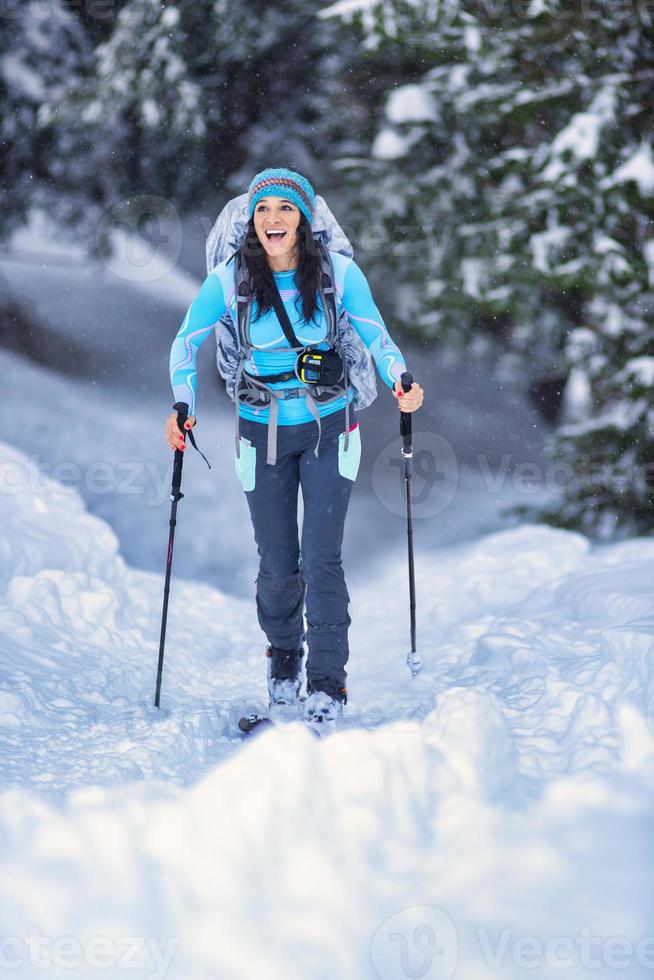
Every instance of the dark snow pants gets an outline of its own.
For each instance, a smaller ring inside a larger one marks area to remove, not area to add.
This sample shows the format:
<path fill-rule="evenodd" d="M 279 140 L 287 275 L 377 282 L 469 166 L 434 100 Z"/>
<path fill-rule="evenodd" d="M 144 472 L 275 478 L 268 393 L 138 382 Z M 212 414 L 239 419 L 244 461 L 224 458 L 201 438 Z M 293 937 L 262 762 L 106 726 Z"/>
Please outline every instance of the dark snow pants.
<path fill-rule="evenodd" d="M 352 488 L 358 471 L 361 450 L 360 433 L 354 410 L 350 405 L 350 437 L 348 451 L 344 450 L 345 409 L 321 418 L 322 431 L 317 458 L 314 453 L 318 430 L 315 422 L 278 427 L 276 465 L 266 463 L 267 425 L 241 418 L 241 457 L 236 466 L 249 506 L 260 562 L 256 586 L 256 603 L 259 622 L 271 645 L 285 649 L 297 649 L 305 637 L 308 645 L 307 677 L 320 690 L 320 680 L 327 678 L 345 686 L 348 655 L 349 597 L 342 566 L 341 551 L 345 520 Z M 301 542 L 298 536 L 298 491 L 301 486 L 304 508 Z M 303 626 L 303 608 L 305 601 L 307 630 Z"/>

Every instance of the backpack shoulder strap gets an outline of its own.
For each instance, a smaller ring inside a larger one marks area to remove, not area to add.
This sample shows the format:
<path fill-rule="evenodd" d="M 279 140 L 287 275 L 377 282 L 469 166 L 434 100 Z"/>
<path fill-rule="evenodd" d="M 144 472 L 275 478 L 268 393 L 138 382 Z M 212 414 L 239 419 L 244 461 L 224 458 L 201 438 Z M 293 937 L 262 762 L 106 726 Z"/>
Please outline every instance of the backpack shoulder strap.
<path fill-rule="evenodd" d="M 241 254 L 241 249 L 238 249 L 227 262 L 234 261 L 234 279 L 237 310 L 237 329 L 239 346 L 243 356 L 247 356 L 252 347 L 250 336 L 250 323 L 252 304 L 252 293 L 248 279 L 246 267 Z"/>
<path fill-rule="evenodd" d="M 335 347 L 338 339 L 338 319 L 336 299 L 334 284 L 334 270 L 329 250 L 320 242 L 316 240 L 321 260 L 320 286 L 319 290 L 328 322 L 327 341 L 330 348 Z"/>

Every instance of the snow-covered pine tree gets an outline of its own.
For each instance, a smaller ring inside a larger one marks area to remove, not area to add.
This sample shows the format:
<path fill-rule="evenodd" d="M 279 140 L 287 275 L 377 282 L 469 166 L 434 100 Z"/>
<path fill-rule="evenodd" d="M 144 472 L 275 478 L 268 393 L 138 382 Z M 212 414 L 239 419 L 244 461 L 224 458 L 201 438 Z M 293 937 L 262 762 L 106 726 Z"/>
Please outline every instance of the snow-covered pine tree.
<path fill-rule="evenodd" d="M 389 92 L 384 119 L 372 147 L 373 162 L 362 185 L 362 208 L 382 218 L 388 230 L 388 249 L 397 277 L 411 286 L 403 292 L 397 316 L 426 335 L 468 350 L 484 349 L 483 337 L 495 336 L 506 349 L 520 353 L 527 379 L 573 372 L 568 394 L 586 390 L 574 428 L 561 429 L 550 444 L 552 461 L 570 465 L 561 505 L 535 513 L 546 521 L 603 535 L 649 532 L 652 495 L 636 468 L 654 457 L 654 416 L 650 408 L 654 391 L 652 301 L 654 278 L 654 170 L 651 103 L 654 90 L 654 49 L 647 5 L 607 0 L 530 0 L 524 3 L 344 0 L 329 11 L 358 26 L 366 49 L 410 51 L 424 66 L 410 82 Z M 624 474 L 601 485 L 584 477 L 589 457 L 593 468 Z"/>
<path fill-rule="evenodd" d="M 103 214 L 112 205 L 137 194 L 173 195 L 182 152 L 190 170 L 201 156 L 198 146 L 206 131 L 201 90 L 193 80 L 185 49 L 186 35 L 181 25 L 178 5 L 146 0 L 124 4 L 118 12 L 109 38 L 95 46 L 91 69 L 78 77 L 64 100 L 50 100 L 41 108 L 41 117 L 57 132 L 62 188 L 62 206 L 55 212 L 63 222 L 73 224 L 78 238 L 95 247 Z"/>
<path fill-rule="evenodd" d="M 58 0 L 50 0 L 47 4 L 27 3 L 16 0 L 3 0 L 0 10 L 0 180 L 0 236 L 4 237 L 26 219 L 30 206 L 40 201 L 48 203 L 59 176 L 57 143 L 55 135 L 40 116 L 41 107 L 46 99 L 55 103 L 64 98 L 70 85 L 89 62 L 91 48 L 79 23 Z"/>

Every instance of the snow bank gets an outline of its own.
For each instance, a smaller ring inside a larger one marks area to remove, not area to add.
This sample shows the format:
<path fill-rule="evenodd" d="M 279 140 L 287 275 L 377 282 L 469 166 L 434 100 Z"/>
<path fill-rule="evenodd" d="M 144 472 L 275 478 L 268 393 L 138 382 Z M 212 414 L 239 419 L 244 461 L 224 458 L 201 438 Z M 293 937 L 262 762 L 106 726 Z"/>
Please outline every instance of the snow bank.
<path fill-rule="evenodd" d="M 651 976 L 654 960 L 651 920 L 653 880 L 651 824 L 654 767 L 652 638 L 654 634 L 653 540 L 641 539 L 593 550 L 581 535 L 529 525 L 420 557 L 417 569 L 418 635 L 425 668 L 412 680 L 404 663 L 408 631 L 406 569 L 389 565 L 352 593 L 349 728 L 319 743 L 298 725 L 265 733 L 244 744 L 234 737 L 234 710 L 264 693 L 263 643 L 250 602 L 233 599 L 200 583 L 173 580 L 162 710 L 152 708 L 162 578 L 128 568 L 107 525 L 86 513 L 79 496 L 51 481 L 40 494 L 24 479 L 20 495 L 3 484 L 2 575 L 0 579 L 0 758 L 4 789 L 0 795 L 2 964 L 24 978 L 55 977 L 284 978 L 479 978 L 561 977 Z M 18 451 L 3 445 L 3 458 L 15 468 L 34 465 Z"/>

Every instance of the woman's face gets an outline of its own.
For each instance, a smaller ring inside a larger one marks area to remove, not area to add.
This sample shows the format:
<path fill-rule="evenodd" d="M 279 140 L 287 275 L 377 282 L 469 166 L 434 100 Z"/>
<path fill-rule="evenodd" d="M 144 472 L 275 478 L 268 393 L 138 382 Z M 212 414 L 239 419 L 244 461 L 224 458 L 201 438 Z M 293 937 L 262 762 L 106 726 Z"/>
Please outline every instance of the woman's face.
<path fill-rule="evenodd" d="M 257 236 L 267 255 L 275 265 L 291 261 L 296 253 L 297 237 L 297 230 L 299 226 L 301 213 L 298 207 L 288 200 L 280 197 L 270 197 L 261 198 L 257 203 L 254 210 L 254 225 Z"/>

